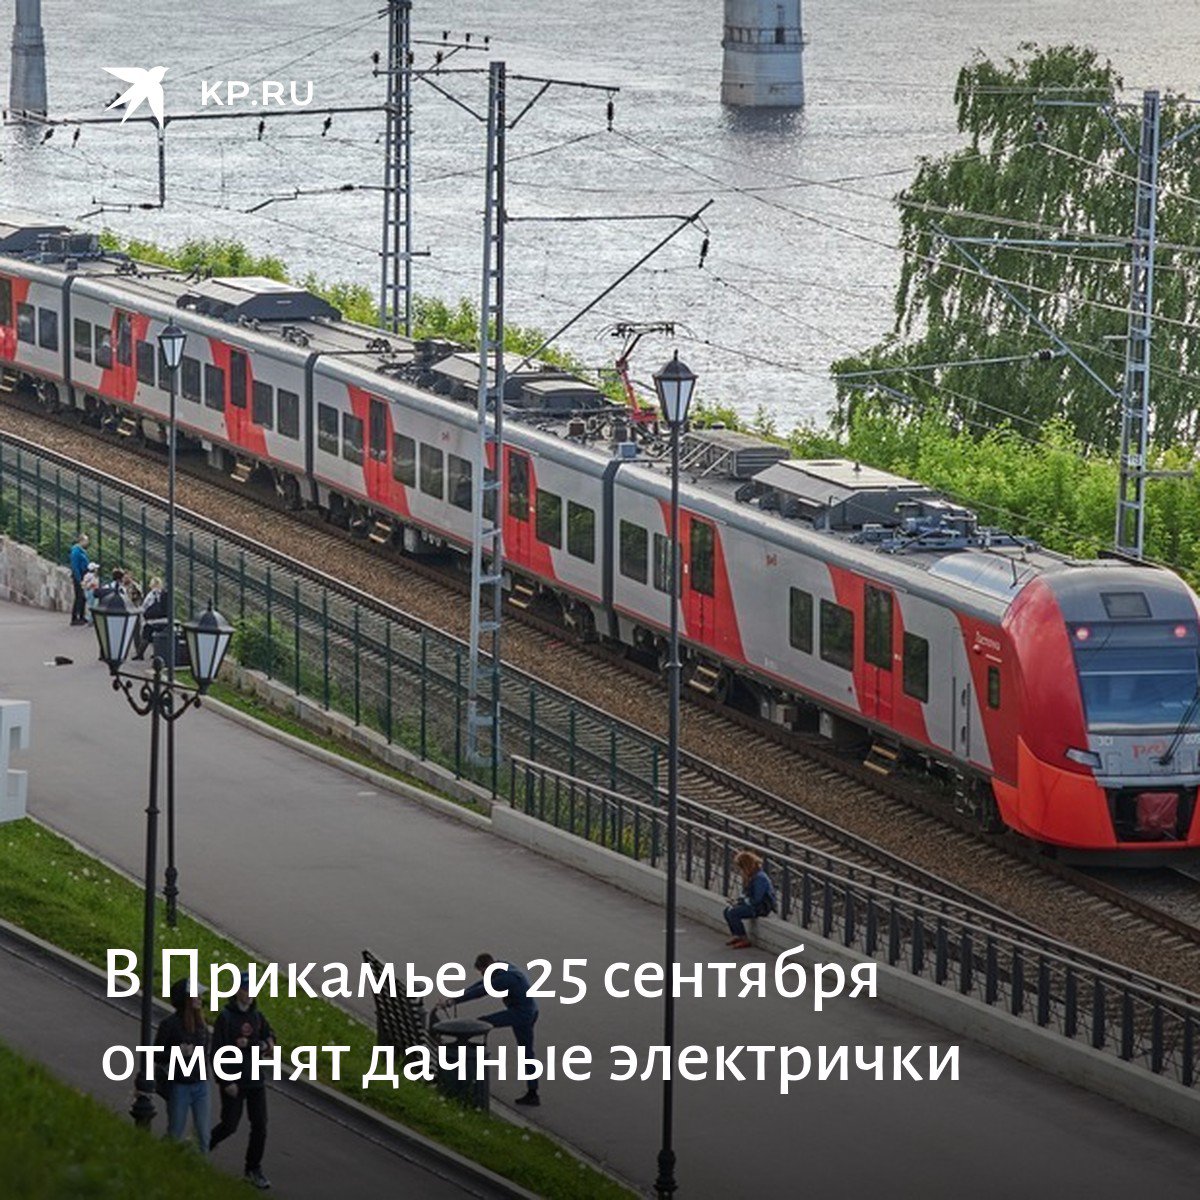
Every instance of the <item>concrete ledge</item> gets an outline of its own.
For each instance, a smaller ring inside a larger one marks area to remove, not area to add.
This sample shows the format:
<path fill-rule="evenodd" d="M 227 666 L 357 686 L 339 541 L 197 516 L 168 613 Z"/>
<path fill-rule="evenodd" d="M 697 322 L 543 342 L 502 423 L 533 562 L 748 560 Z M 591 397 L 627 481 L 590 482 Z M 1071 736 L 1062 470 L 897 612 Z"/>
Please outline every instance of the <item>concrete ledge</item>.
<path fill-rule="evenodd" d="M 370 783 L 374 786 L 451 818 L 481 829 L 489 829 L 492 823 L 486 814 L 466 808 L 455 802 L 314 744 L 210 697 L 206 697 L 203 702 L 205 707 L 263 737 L 268 738 L 324 764 Z M 491 801 L 487 793 L 451 776 L 454 788 L 445 787 L 441 779 L 434 785 L 459 796 L 478 807 L 489 808 Z M 409 761 L 402 754 L 396 754 L 396 768 L 410 773 Z M 340 730 L 331 730 L 323 725 L 317 732 L 342 736 Z M 283 711 L 302 720 L 292 708 Z M 417 758 L 414 763 L 429 767 Z M 335 716 L 319 710 L 324 717 Z M 239 670 L 240 675 L 250 674 Z M 295 699 L 294 693 L 287 693 Z"/>
<path fill-rule="evenodd" d="M 877 963 L 878 997 L 884 1002 L 960 1036 L 982 1044 L 1071 1083 L 1114 1100 L 1193 1135 L 1200 1135 L 1200 1094 L 1070 1039 L 887 965 Z M 661 904 L 664 897 L 664 876 L 660 871 L 499 804 L 492 811 L 492 830 L 499 836 L 575 868 L 643 899 Z M 867 960 L 847 948 L 775 917 L 759 918 L 754 937 L 757 945 L 777 955 L 802 943 L 810 955 L 848 967 Z M 678 907 L 682 915 L 714 929 L 725 931 L 723 899 L 681 880 L 678 885 Z"/>
<path fill-rule="evenodd" d="M 466 780 L 456 777 L 452 771 L 417 755 L 366 726 L 356 726 L 351 718 L 335 711 L 325 709 L 317 702 L 297 694 L 291 688 L 256 671 L 231 663 L 223 671 L 238 690 L 255 695 L 270 707 L 293 718 L 317 733 L 338 738 L 360 747 L 372 757 L 456 798 L 486 810 L 491 807 L 491 797 L 488 791 Z"/>

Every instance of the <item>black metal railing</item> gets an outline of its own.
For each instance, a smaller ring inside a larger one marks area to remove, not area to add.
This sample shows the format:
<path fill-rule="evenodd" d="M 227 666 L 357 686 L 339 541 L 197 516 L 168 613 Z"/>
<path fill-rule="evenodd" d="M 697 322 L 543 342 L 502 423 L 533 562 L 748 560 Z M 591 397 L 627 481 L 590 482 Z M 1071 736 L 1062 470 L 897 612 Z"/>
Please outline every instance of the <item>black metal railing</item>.
<path fill-rule="evenodd" d="M 741 886 L 733 856 L 746 847 L 760 853 L 777 889 L 780 918 L 873 959 L 1097 1049 L 1190 1088 L 1196 1084 L 1196 1037 L 1200 1030 L 1200 1001 L 1191 993 L 1142 976 L 1016 925 L 898 882 L 826 856 L 798 854 L 779 837 L 733 821 L 714 826 L 702 806 L 680 800 L 677 877 L 716 894 L 728 896 Z M 603 847 L 658 868 L 665 868 L 666 814 L 664 807 L 625 796 L 515 755 L 510 765 L 513 806 L 530 816 Z"/>

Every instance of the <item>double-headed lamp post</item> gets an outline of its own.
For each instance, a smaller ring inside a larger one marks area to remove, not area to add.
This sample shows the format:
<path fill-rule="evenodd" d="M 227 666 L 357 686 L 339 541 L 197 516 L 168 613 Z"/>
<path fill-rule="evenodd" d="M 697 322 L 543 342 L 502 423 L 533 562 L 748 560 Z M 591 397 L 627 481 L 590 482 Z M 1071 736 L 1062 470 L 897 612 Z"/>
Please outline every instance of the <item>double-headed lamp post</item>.
<path fill-rule="evenodd" d="M 165 662 L 168 686 L 174 686 L 176 664 L 174 551 L 175 547 L 175 517 L 177 380 L 186 342 L 186 332 L 172 320 L 163 328 L 158 337 L 163 366 L 169 379 L 168 462 L 168 502 L 165 538 L 166 545 L 164 583 L 167 598 L 168 636 Z M 168 924 L 174 927 L 177 921 L 177 873 L 175 857 L 175 750 L 173 725 L 168 725 L 166 769 L 167 860 L 164 889 Z"/>
<path fill-rule="evenodd" d="M 657 1162 L 656 1195 L 662 1200 L 668 1200 L 677 1190 L 673 1144 L 673 1083 L 674 1007 L 673 971 L 676 955 L 677 841 L 680 697 L 679 603 L 682 581 L 679 536 L 679 478 L 680 436 L 685 427 L 697 377 L 675 355 L 652 379 L 670 435 L 671 487 L 670 520 L 670 605 L 668 680 L 669 696 L 665 971 L 663 1044 L 666 1048 L 668 1067 L 663 1082 L 661 1146 Z"/>
<path fill-rule="evenodd" d="M 142 987 L 140 1045 L 152 1045 L 155 926 L 155 884 L 158 829 L 158 789 L 160 728 L 163 721 L 169 726 L 195 704 L 217 675 L 233 631 L 212 607 L 184 626 L 195 688 L 184 687 L 164 679 L 164 662 L 155 656 L 150 676 L 124 671 L 122 665 L 133 643 L 139 612 L 117 593 L 109 593 L 92 611 L 101 657 L 110 669 L 114 690 L 121 691 L 137 714 L 151 716 L 150 763 L 145 858 L 143 937 L 141 964 Z M 154 1087 L 139 1073 L 136 1097 L 130 1114 L 138 1125 L 148 1128 L 155 1114 Z"/>

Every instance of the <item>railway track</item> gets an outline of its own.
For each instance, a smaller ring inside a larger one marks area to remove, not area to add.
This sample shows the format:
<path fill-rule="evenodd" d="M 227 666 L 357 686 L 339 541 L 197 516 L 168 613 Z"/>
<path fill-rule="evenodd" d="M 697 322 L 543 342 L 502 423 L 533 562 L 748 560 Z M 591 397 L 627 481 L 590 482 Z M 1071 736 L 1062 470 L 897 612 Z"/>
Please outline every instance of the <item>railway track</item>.
<path fill-rule="evenodd" d="M 706 806 L 829 855 L 900 878 L 983 912 L 998 914 L 1144 974 L 1200 992 L 1200 930 L 1194 912 L 1200 911 L 1200 884 L 1196 885 L 1197 904 L 1158 904 L 1154 895 L 1050 861 L 1009 838 L 983 838 L 968 825 L 929 781 L 898 776 L 881 779 L 815 740 L 762 726 L 739 713 L 696 698 L 684 710 L 682 794 Z M 313 514 L 291 514 L 187 459 L 179 490 L 180 503 L 199 513 L 215 514 L 221 526 L 294 564 L 319 561 L 327 575 L 367 594 L 381 611 L 396 607 L 462 638 L 467 629 L 464 582 L 410 560 L 364 553 L 363 542 L 331 528 Z M 568 640 L 563 630 L 538 617 L 521 614 L 522 623 L 506 623 L 505 659 L 658 738 L 664 733 L 661 687 L 653 672 Z M 159 451 L 117 443 L 64 418 L 49 423 L 45 416 L 8 403 L 0 407 L 0 429 L 81 461 L 102 461 L 107 474 L 158 495 L 163 485 L 163 460 Z M 508 728 L 521 724 L 521 714 L 511 714 Z"/>

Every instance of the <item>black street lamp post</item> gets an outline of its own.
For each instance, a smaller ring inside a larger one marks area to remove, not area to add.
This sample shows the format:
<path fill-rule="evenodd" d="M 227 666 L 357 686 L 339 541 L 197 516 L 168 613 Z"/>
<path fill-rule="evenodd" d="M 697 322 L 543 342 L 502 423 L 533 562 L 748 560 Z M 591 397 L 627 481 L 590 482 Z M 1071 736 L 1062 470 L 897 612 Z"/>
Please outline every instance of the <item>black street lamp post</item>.
<path fill-rule="evenodd" d="M 174 686 L 176 661 L 174 552 L 175 546 L 176 432 L 177 378 L 186 343 L 186 332 L 172 320 L 160 332 L 158 339 L 163 365 L 169 377 L 168 464 L 168 504 L 165 537 L 166 545 L 164 585 L 168 603 L 168 639 L 165 662 L 168 689 Z M 167 801 L 167 861 L 164 890 L 168 925 L 175 927 L 177 919 L 178 874 L 175 859 L 175 751 L 174 724 L 169 722 L 167 728 L 167 756 L 166 779 Z"/>
<path fill-rule="evenodd" d="M 670 609 L 668 679 L 669 696 L 665 968 L 663 1043 L 667 1057 L 662 1104 L 662 1136 L 655 1189 L 658 1200 L 668 1200 L 677 1190 L 673 1136 L 674 965 L 676 957 L 677 844 L 680 698 L 679 601 L 682 583 L 679 537 L 679 480 L 680 436 L 686 424 L 696 377 L 680 360 L 677 353 L 653 378 L 658 397 L 670 434 L 671 486 L 670 519 Z"/>
<path fill-rule="evenodd" d="M 233 632 L 212 608 L 185 626 L 196 689 L 186 688 L 164 679 L 164 662 L 155 656 L 150 677 L 120 669 L 133 643 L 139 613 L 117 593 L 109 593 L 92 611 L 101 657 L 109 667 L 114 690 L 123 692 L 134 712 L 151 717 L 150 761 L 145 856 L 140 1045 L 152 1045 L 155 928 L 154 921 L 156 860 L 158 833 L 158 793 L 160 726 L 165 721 L 169 730 L 181 715 L 196 704 L 216 676 Z M 140 1127 L 148 1128 L 155 1114 L 154 1087 L 140 1072 L 131 1116 Z"/>

